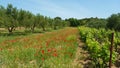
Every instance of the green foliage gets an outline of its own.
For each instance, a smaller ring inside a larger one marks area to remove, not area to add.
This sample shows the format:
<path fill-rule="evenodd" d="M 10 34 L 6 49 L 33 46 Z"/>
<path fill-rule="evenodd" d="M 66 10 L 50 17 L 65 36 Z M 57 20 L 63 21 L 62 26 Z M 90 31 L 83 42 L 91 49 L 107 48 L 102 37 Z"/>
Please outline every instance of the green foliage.
<path fill-rule="evenodd" d="M 66 19 L 66 21 L 69 21 L 70 25 L 70 26 L 75 27 L 80 25 L 79 21 L 77 19 L 73 18 L 68 18 L 70 19 Z"/>
<path fill-rule="evenodd" d="M 80 32 L 80 36 L 82 40 L 86 43 L 86 49 L 89 51 L 90 55 L 91 58 L 95 65 L 96 66 L 101 68 L 102 66 L 102 68 L 106 67 L 108 62 L 109 62 L 110 54 L 109 48 L 111 44 L 110 43 L 110 38 L 111 40 L 110 35 L 112 31 L 108 30 L 108 31 L 104 29 L 98 29 L 100 30 L 97 29 L 85 27 L 79 27 Z M 112 62 L 116 62 L 115 61 L 117 57 L 117 52 L 113 51 L 113 52 L 112 56 L 113 54 L 112 61 Z M 115 36 L 115 40 L 116 39 L 119 37 Z"/>
<path fill-rule="evenodd" d="M 70 18 L 65 20 L 67 21 L 71 24 L 69 25 L 73 27 L 80 26 L 86 26 L 96 28 L 106 28 L 107 20 L 106 19 L 96 18 L 98 17 L 94 18 L 93 17 L 89 18 L 80 19 Z"/>
<path fill-rule="evenodd" d="M 4 27 L 3 26 L 5 15 L 5 8 L 2 6 L 0 6 L 0 27 Z"/>
<path fill-rule="evenodd" d="M 112 14 L 108 19 L 108 22 L 107 27 L 111 29 L 113 29 L 119 31 L 120 31 L 120 13 L 116 14 Z"/>
<path fill-rule="evenodd" d="M 84 25 L 85 26 L 99 29 L 100 28 L 106 28 L 107 21 L 108 20 L 99 18 L 95 17 L 97 18 L 90 17 L 92 18 L 88 18 L 82 19 L 80 21 L 80 25 Z"/>
<path fill-rule="evenodd" d="M 12 4 L 8 4 L 6 11 L 6 17 L 4 21 L 5 21 L 4 24 L 4 26 L 8 29 L 9 33 L 13 33 L 11 32 L 13 31 L 15 27 L 17 27 L 18 22 L 17 18 L 18 20 L 18 11 L 14 6 L 13 8 Z"/>
<path fill-rule="evenodd" d="M 45 16 L 39 14 L 35 15 L 32 13 L 28 11 L 20 9 L 19 11 L 15 6 L 14 8 L 12 4 L 8 4 L 7 8 L 5 8 L 2 6 L 0 6 L 0 27 L 5 28 L 7 28 L 9 33 L 11 34 L 16 28 L 24 28 L 26 32 L 27 31 L 35 32 L 33 31 L 37 28 L 42 28 L 43 31 L 46 31 L 48 27 L 49 30 L 50 28 L 53 29 L 58 29 L 68 26 L 67 23 L 68 22 L 66 22 L 59 17 L 57 17 L 53 19 L 49 17 Z"/>
<path fill-rule="evenodd" d="M 54 28 L 55 30 L 59 28 L 60 28 L 60 27 L 62 23 L 62 21 L 60 17 L 55 17 L 54 20 Z"/>
<path fill-rule="evenodd" d="M 104 19 L 93 18 L 93 20 L 91 17 L 90 21 L 86 24 L 86 26 L 96 28 L 106 28 L 107 21 Z"/>

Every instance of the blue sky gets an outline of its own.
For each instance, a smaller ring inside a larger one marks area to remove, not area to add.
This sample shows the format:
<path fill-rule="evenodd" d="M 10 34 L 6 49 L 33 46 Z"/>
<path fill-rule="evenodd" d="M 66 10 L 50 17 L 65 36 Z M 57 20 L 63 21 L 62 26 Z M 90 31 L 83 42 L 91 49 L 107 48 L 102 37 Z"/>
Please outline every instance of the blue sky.
<path fill-rule="evenodd" d="M 80 19 L 83 18 L 95 17 L 106 18 L 110 16 L 111 14 L 115 13 L 119 13 L 120 11 L 120 0 L 0 0 L 0 5 L 4 6 L 5 8 L 9 2 L 10 3 L 14 5 L 13 6 L 17 7 L 19 9 L 21 8 L 25 10 L 28 10 L 35 14 L 40 13 L 42 15 L 49 16 L 53 18 L 57 16 L 59 16 L 63 18 L 70 18 L 72 17 Z"/>

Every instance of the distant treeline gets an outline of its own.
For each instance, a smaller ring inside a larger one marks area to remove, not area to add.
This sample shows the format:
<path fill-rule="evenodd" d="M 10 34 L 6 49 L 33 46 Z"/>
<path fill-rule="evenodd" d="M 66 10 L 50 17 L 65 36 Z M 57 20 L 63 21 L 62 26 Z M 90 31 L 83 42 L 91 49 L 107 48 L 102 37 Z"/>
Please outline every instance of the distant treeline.
<path fill-rule="evenodd" d="M 65 20 L 70 22 L 70 26 L 76 26 L 74 27 L 79 26 L 87 26 L 88 27 L 99 28 L 97 29 L 101 28 L 112 29 L 118 31 L 120 31 L 120 13 L 116 13 L 118 14 L 113 14 L 109 17 L 107 19 L 99 18 L 96 17 L 96 18 L 91 17 L 91 18 L 78 19 L 72 18 L 67 19 Z"/>
<path fill-rule="evenodd" d="M 117 31 L 120 31 L 120 13 L 116 14 L 112 14 L 111 16 L 106 19 L 99 18 L 95 17 L 97 18 L 90 17 L 92 18 L 87 18 L 81 19 L 71 18 L 63 20 L 61 17 L 49 18 L 51 17 L 44 16 L 38 13 L 37 15 L 36 13 L 36 15 L 28 11 L 21 9 L 17 9 L 17 8 L 12 6 L 12 4 L 8 4 L 7 8 L 6 8 L 2 6 L 0 6 L 0 28 L 6 28 L 10 34 L 11 32 L 12 34 L 13 30 L 14 30 L 18 27 L 25 27 L 23 28 L 31 30 L 31 32 L 34 32 L 35 28 L 42 28 L 43 32 L 44 31 L 48 28 L 54 29 L 58 29 L 68 26 L 74 27 L 79 26 L 86 26 L 96 28 L 106 28 L 113 29 Z"/>

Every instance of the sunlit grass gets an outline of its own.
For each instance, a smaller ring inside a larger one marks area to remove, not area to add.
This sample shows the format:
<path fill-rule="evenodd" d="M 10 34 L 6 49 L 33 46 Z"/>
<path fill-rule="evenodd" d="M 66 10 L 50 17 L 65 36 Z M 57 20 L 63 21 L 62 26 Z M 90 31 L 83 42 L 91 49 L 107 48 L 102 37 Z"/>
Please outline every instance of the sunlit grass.
<path fill-rule="evenodd" d="M 2 67 L 11 68 L 15 67 L 30 68 L 37 68 L 41 67 L 46 68 L 46 67 L 53 68 L 69 68 L 73 66 L 71 65 L 75 57 L 75 55 L 76 49 L 78 45 L 77 40 L 77 33 L 76 28 L 64 28 L 66 29 L 56 30 L 58 31 L 49 32 L 41 34 L 34 34 L 23 36 L 10 36 L 8 37 L 10 38 L 4 37 L 3 41 L 1 38 L 0 47 L 1 51 L 0 52 L 0 61 L 1 59 L 0 66 Z"/>

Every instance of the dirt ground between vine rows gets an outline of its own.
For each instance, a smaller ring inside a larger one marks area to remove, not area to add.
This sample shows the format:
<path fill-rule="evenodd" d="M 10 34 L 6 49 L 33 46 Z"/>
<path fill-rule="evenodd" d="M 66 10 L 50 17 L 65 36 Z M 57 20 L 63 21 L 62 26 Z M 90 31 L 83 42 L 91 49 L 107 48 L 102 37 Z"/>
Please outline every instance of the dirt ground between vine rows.
<path fill-rule="evenodd" d="M 89 54 L 87 50 L 83 49 L 85 48 L 85 43 L 84 43 L 81 41 L 79 35 L 78 37 L 78 41 L 79 45 L 76 52 L 75 58 L 72 64 L 73 64 L 73 68 L 94 68 L 91 62 L 90 54 Z M 120 54 L 119 54 L 117 59 L 119 59 L 114 63 L 116 64 L 113 64 L 112 68 L 120 68 Z M 119 49 L 120 49 L 120 48 L 119 47 Z M 109 67 L 108 66 L 108 68 L 109 68 Z"/>

